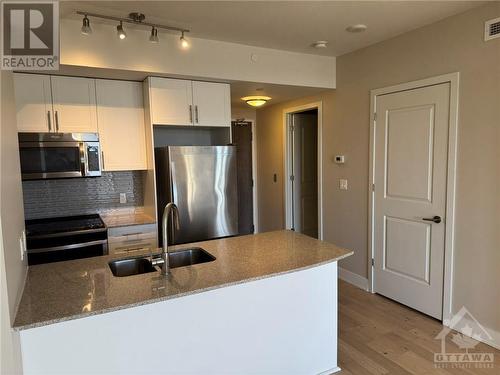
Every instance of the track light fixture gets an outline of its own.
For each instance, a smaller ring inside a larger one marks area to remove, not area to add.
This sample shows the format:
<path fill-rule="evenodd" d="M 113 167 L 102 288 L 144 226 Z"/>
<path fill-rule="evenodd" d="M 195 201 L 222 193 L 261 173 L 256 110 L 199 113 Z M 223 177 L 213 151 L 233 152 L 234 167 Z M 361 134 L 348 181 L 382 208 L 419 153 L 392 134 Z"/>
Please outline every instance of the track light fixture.
<path fill-rule="evenodd" d="M 129 23 L 137 25 L 141 25 L 151 27 L 151 33 L 148 40 L 153 43 L 159 43 L 158 29 L 162 29 L 172 31 L 176 31 L 181 33 L 180 40 L 180 47 L 187 50 L 190 46 L 190 42 L 185 38 L 185 33 L 188 33 L 190 30 L 182 28 L 145 22 L 145 17 L 143 13 L 134 12 L 129 14 L 128 18 L 124 18 L 104 15 L 80 11 L 76 11 L 76 14 L 84 16 L 82 24 L 81 32 L 86 35 L 91 34 L 92 30 L 90 27 L 90 22 L 89 17 L 97 18 L 115 21 L 119 21 L 119 25 L 116 28 L 118 37 L 123 40 L 128 37 L 123 28 L 123 23 Z"/>
<path fill-rule="evenodd" d="M 83 19 L 81 31 L 82 34 L 87 35 L 92 34 L 92 30 L 90 26 L 90 21 L 87 16 L 86 14 Z"/>
<path fill-rule="evenodd" d="M 188 49 L 190 45 L 189 44 L 189 43 L 185 37 L 184 36 L 184 31 L 182 31 L 182 34 L 180 38 L 181 47 L 184 49 Z"/>
<path fill-rule="evenodd" d="M 153 26 L 151 30 L 151 34 L 149 40 L 149 41 L 153 43 L 157 43 L 159 42 L 158 31 L 159 30 L 154 27 Z"/>
<path fill-rule="evenodd" d="M 117 34 L 119 38 L 120 39 L 122 40 L 126 38 L 126 34 L 123 28 L 123 25 L 121 20 L 120 23 L 117 27 Z"/>

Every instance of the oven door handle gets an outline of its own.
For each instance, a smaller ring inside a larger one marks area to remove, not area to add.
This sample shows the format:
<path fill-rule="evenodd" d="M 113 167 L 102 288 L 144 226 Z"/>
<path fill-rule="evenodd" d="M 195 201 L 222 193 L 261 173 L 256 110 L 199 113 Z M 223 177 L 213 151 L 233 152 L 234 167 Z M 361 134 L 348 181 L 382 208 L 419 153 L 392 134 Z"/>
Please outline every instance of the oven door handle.
<path fill-rule="evenodd" d="M 45 248 L 29 249 L 28 252 L 29 254 L 38 253 L 43 253 L 56 251 L 67 250 L 76 249 L 90 246 L 101 245 L 107 244 L 107 240 L 95 240 L 97 241 L 93 241 L 75 244 L 65 245 Z"/>

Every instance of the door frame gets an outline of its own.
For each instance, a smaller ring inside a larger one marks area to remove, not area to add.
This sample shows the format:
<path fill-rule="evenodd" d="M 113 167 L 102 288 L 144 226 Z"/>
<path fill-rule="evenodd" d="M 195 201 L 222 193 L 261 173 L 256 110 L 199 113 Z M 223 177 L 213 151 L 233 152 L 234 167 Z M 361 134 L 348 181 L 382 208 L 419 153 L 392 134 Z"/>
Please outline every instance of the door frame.
<path fill-rule="evenodd" d="M 456 176 L 457 152 L 458 108 L 459 92 L 459 72 L 455 72 L 428 78 L 372 90 L 370 92 L 370 125 L 369 176 L 369 213 L 368 218 L 369 270 L 368 275 L 370 292 L 375 293 L 374 289 L 373 260 L 375 255 L 374 240 L 374 233 L 375 211 L 374 203 L 375 149 L 376 111 L 377 96 L 446 83 L 450 83 L 450 104 L 448 134 L 447 171 L 447 180 L 445 218 L 444 278 L 443 283 L 443 311 L 442 315 L 443 323 L 452 317 L 452 289 L 453 275 L 455 214 Z"/>
<path fill-rule="evenodd" d="M 233 140 L 232 131 L 232 122 L 238 121 L 249 122 L 251 123 L 251 129 L 252 135 L 251 139 L 252 147 L 252 173 L 253 185 L 252 189 L 253 199 L 253 217 L 254 233 L 259 233 L 259 228 L 258 201 L 258 192 L 257 185 L 258 187 L 257 160 L 257 133 L 256 121 L 253 119 L 240 118 L 238 119 L 231 119 L 230 132 L 230 143 L 232 144 Z"/>
<path fill-rule="evenodd" d="M 283 181 L 285 193 L 285 229 L 291 229 L 292 219 L 292 183 L 290 177 L 293 171 L 291 169 L 292 164 L 291 159 L 291 146 L 292 139 L 289 131 L 293 114 L 316 109 L 318 114 L 318 131 L 317 146 L 318 152 L 317 156 L 318 180 L 318 238 L 322 241 L 324 236 L 323 205 L 323 166 L 322 123 L 322 101 L 318 101 L 298 106 L 285 108 L 283 111 L 283 138 L 284 168 Z"/>

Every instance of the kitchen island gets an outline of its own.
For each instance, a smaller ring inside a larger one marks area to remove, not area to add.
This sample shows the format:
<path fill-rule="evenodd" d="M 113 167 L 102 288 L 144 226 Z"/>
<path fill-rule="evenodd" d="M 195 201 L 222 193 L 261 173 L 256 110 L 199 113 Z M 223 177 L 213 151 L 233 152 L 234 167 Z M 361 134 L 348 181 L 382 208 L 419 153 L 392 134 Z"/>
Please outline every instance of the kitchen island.
<path fill-rule="evenodd" d="M 14 325 L 20 336 L 24 371 L 31 374 L 53 373 L 166 373 L 184 374 L 259 373 L 329 373 L 337 371 L 337 261 L 352 254 L 349 250 L 290 231 L 279 231 L 196 243 L 215 257 L 215 261 L 172 269 L 167 277 L 154 272 L 125 277 L 114 277 L 107 263 L 118 257 L 107 256 L 41 265 L 30 267 L 26 284 Z M 172 252 L 194 246 L 190 244 L 173 247 Z"/>

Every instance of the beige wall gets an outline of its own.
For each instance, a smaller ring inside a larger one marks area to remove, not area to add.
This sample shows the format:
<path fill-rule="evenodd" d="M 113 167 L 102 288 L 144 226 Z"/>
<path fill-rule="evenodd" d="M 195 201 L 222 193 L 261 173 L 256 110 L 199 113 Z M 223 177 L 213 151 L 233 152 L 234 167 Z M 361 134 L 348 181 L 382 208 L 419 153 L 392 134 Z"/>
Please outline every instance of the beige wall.
<path fill-rule="evenodd" d="M 93 34 L 88 36 L 81 35 L 81 20 L 62 19 L 60 24 L 61 48 L 61 64 L 130 71 L 143 72 L 150 74 L 162 74 L 181 77 L 244 81 L 329 88 L 335 88 L 335 57 L 313 55 L 204 39 L 189 38 L 192 46 L 187 52 L 178 48 L 178 36 L 170 33 L 160 33 L 160 44 L 144 43 L 144 30 L 127 29 L 127 38 L 122 41 L 117 41 L 115 26 L 96 23 L 92 24 Z M 256 58 L 251 60 L 252 55 Z M 308 69 L 304 70 L 305 65 Z"/>
<path fill-rule="evenodd" d="M 19 245 L 19 239 L 24 228 L 24 215 L 16 124 L 13 90 L 13 81 L 11 72 L 0 71 L 1 89 L 1 101 L 0 174 L 0 209 L 1 215 L 0 226 L 0 245 L 1 251 L 0 255 L 1 311 L 1 366 L 0 373 L 4 374 L 21 373 L 21 357 L 18 334 L 12 332 L 11 327 L 24 286 L 27 269 L 26 261 L 21 261 Z"/>
<path fill-rule="evenodd" d="M 268 107 L 257 112 L 258 125 L 260 194 L 259 205 L 261 220 L 267 230 L 283 227 L 282 142 L 282 108 L 311 100 L 323 99 L 324 145 L 324 181 L 325 239 L 354 250 L 356 254 L 342 262 L 340 266 L 367 278 L 368 261 L 367 246 L 369 131 L 369 93 L 373 89 L 452 72 L 460 71 L 460 81 L 456 213 L 455 256 L 453 290 L 453 308 L 455 312 L 464 304 L 483 325 L 500 333 L 500 272 L 500 63 L 500 39 L 483 42 L 484 20 L 500 17 L 500 1 L 486 5 L 358 51 L 337 58 L 337 88 L 334 94 Z M 331 156 L 343 152 L 348 160 L 342 167 L 331 164 Z M 339 176 L 349 179 L 349 190 L 340 192 L 337 188 Z M 272 184 L 272 174 L 276 170 L 279 174 L 278 184 Z"/>

